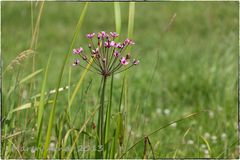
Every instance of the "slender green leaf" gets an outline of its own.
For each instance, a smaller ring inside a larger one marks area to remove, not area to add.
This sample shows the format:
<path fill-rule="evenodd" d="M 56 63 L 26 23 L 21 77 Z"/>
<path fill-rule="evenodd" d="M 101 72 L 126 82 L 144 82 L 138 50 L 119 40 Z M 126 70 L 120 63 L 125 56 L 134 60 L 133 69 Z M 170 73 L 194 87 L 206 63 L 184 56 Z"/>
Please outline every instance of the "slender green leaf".
<path fill-rule="evenodd" d="M 20 84 L 21 84 L 29 80 L 37 75 L 43 71 L 43 69 L 40 69 L 32 73 L 26 77 L 22 79 L 19 83 Z"/>
<path fill-rule="evenodd" d="M 120 34 L 121 30 L 121 11 L 120 2 L 114 2 L 114 8 L 115 18 L 116 32 Z"/>
<path fill-rule="evenodd" d="M 45 102 L 45 94 L 47 79 L 49 66 L 50 64 L 52 54 L 51 53 L 48 59 L 47 66 L 46 66 L 43 80 L 41 90 L 40 102 L 37 113 L 37 134 L 36 143 L 39 148 L 41 145 L 41 141 L 42 125 L 43 113 Z M 36 154 L 39 159 L 39 151 L 37 151 Z"/>
<path fill-rule="evenodd" d="M 200 135 L 201 138 L 207 146 L 209 152 L 211 155 L 211 148 L 208 142 L 204 137 Z"/>
<path fill-rule="evenodd" d="M 128 36 L 129 38 L 133 38 L 133 32 L 134 26 L 134 22 L 135 8 L 135 2 L 129 2 L 129 14 L 128 29 Z"/>
<path fill-rule="evenodd" d="M 50 116 L 48 126 L 47 132 L 46 139 L 44 147 L 43 158 L 47 158 L 47 154 L 50 142 L 50 140 L 52 129 L 53 121 L 54 119 L 55 109 L 58 97 L 58 90 L 60 86 L 62 79 L 65 66 L 67 63 L 69 56 L 77 38 L 78 33 L 79 33 L 82 26 L 83 22 L 86 12 L 88 4 L 88 2 L 86 2 L 86 3 L 80 17 L 77 25 L 76 28 L 72 41 L 71 45 L 70 45 L 68 53 L 65 57 L 60 71 L 60 75 L 59 75 L 56 89 L 56 93 L 54 99 L 52 110 L 51 109 Z"/>

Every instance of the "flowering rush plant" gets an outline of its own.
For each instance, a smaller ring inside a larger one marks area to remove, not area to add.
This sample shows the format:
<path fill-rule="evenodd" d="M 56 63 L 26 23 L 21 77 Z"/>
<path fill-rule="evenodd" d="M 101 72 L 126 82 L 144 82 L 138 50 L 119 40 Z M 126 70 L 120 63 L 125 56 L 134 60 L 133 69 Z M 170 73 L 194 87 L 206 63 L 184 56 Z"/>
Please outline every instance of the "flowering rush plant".
<path fill-rule="evenodd" d="M 76 59 L 73 64 L 75 66 L 79 66 L 101 75 L 102 75 L 102 81 L 100 87 L 101 93 L 100 100 L 100 104 L 98 117 L 97 132 L 98 141 L 96 142 L 96 146 L 99 146 L 104 149 L 99 152 L 96 151 L 96 158 L 103 158 L 104 156 L 105 147 L 107 143 L 108 136 L 107 136 L 110 120 L 111 111 L 110 106 L 104 113 L 104 104 L 105 92 L 107 77 L 116 73 L 119 73 L 128 69 L 135 65 L 139 64 L 139 60 L 135 59 L 131 59 L 131 53 L 126 53 L 128 46 L 136 44 L 133 41 L 127 38 L 123 43 L 116 42 L 116 38 L 120 35 L 111 31 L 108 35 L 105 31 L 100 31 L 97 35 L 94 33 L 90 33 L 85 36 L 89 39 L 88 49 L 89 49 L 88 55 L 82 47 L 73 49 L 73 54 L 80 56 L 80 58 Z M 87 68 L 80 64 L 81 61 L 84 61 L 88 66 Z M 95 35 L 97 38 L 94 40 Z M 103 121 L 105 116 L 105 122 Z M 91 68 L 88 67 L 91 66 Z"/>
<path fill-rule="evenodd" d="M 127 38 L 123 43 L 115 42 L 116 38 L 120 35 L 115 32 L 110 32 L 109 34 L 104 31 L 100 31 L 97 35 L 94 33 L 90 33 L 86 35 L 90 42 L 88 45 L 89 53 L 88 55 L 82 47 L 73 49 L 73 54 L 80 56 L 80 59 L 75 59 L 74 63 L 72 64 L 75 66 L 79 66 L 85 68 L 82 64 L 80 64 L 81 60 L 79 60 L 82 59 L 85 63 L 90 64 L 90 57 L 94 58 L 93 59 L 93 63 L 91 65 L 91 69 L 88 69 L 91 71 L 101 75 L 105 77 L 107 77 L 114 73 L 119 73 L 130 68 L 135 65 L 139 64 L 139 60 L 135 59 L 131 59 L 131 54 L 129 53 L 125 53 L 128 46 L 136 44 L 133 41 Z M 94 39 L 95 35 L 97 38 L 97 44 L 94 44 Z"/>

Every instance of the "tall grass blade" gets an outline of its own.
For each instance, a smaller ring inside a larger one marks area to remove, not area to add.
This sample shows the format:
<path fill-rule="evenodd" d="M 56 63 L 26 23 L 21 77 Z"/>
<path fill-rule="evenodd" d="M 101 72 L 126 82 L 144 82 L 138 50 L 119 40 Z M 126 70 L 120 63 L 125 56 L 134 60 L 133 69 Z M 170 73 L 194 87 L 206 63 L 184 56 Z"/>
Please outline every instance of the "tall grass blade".
<path fill-rule="evenodd" d="M 207 146 L 208 150 L 211 156 L 211 148 L 208 142 L 204 137 L 200 135 L 201 138 Z"/>
<path fill-rule="evenodd" d="M 110 152 L 110 159 L 114 159 L 115 158 L 114 155 L 115 157 L 115 153 L 116 139 L 117 139 L 116 136 L 116 129 L 114 129 L 113 139 L 112 142 Z"/>
<path fill-rule="evenodd" d="M 128 28 L 128 36 L 129 38 L 133 38 L 133 32 L 134 26 L 134 22 L 135 8 L 135 2 L 129 2 L 129 13 Z"/>
<path fill-rule="evenodd" d="M 77 24 L 74 35 L 72 41 L 71 45 L 70 45 L 68 53 L 65 57 L 60 71 L 60 75 L 59 75 L 57 84 L 56 89 L 56 93 L 55 95 L 53 104 L 52 109 L 50 113 L 50 116 L 48 126 L 47 132 L 46 139 L 44 147 L 43 158 L 47 158 L 47 154 L 50 142 L 50 138 L 52 130 L 53 121 L 55 112 L 55 109 L 58 97 L 58 89 L 60 86 L 62 80 L 64 69 L 70 54 L 73 47 L 77 38 L 78 33 L 79 33 L 82 26 L 83 22 L 86 12 L 88 4 L 88 2 L 87 1 L 83 9 L 81 15 Z"/>
<path fill-rule="evenodd" d="M 45 102 L 45 94 L 47 79 L 49 66 L 50 64 L 52 54 L 51 53 L 48 59 L 47 66 L 46 66 L 43 80 L 41 90 L 40 103 L 38 108 L 37 117 L 38 115 L 37 120 L 37 134 L 36 141 L 37 147 L 40 147 L 41 145 L 41 141 L 42 125 L 43 113 Z M 39 150 L 37 150 L 36 155 L 38 158 L 39 156 Z"/>
<path fill-rule="evenodd" d="M 29 80 L 37 75 L 43 71 L 43 69 L 40 69 L 32 73 L 26 77 L 22 79 L 19 83 L 20 84 L 21 84 Z"/>
<path fill-rule="evenodd" d="M 114 8 L 115 18 L 116 32 L 120 34 L 121 30 L 121 13 L 120 2 L 114 2 Z"/>
<path fill-rule="evenodd" d="M 41 18 L 44 5 L 44 1 L 42 1 L 40 7 L 38 14 L 37 20 L 35 26 L 32 37 L 31 43 L 30 45 L 30 49 L 35 50 L 36 50 L 36 46 L 38 37 L 40 22 Z M 32 72 L 36 71 L 35 70 L 35 52 L 33 53 L 32 66 Z M 31 94 L 32 88 L 36 88 L 35 87 L 34 79 L 32 79 L 31 84 L 29 91 Z M 31 9 L 31 17 L 32 15 L 31 19 L 33 23 L 33 17 L 32 8 Z M 32 5 L 30 6 L 32 7 Z M 33 25 L 32 26 L 33 28 Z"/>
<path fill-rule="evenodd" d="M 129 124 L 129 119 L 131 118 L 129 118 L 131 115 L 130 110 L 127 108 L 129 107 L 128 104 L 128 86 L 127 71 L 125 71 L 124 74 L 124 79 L 123 77 L 124 84 L 122 92 L 124 92 L 124 109 L 127 114 L 127 116 L 125 116 L 125 123 Z M 128 27 L 128 38 L 132 39 L 133 37 L 134 24 L 135 8 L 135 2 L 129 2 L 129 10 Z M 130 47 L 129 46 L 128 51 L 131 51 L 132 47 Z M 123 130 L 125 130 L 124 127 Z M 123 135 L 125 134 L 124 132 Z"/>

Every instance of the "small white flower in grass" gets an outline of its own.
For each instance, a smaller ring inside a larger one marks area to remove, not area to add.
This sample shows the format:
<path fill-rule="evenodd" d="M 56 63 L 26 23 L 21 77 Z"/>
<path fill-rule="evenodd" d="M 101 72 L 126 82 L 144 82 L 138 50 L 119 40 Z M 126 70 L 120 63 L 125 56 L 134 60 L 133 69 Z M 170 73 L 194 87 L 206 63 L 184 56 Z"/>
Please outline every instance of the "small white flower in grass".
<path fill-rule="evenodd" d="M 31 147 L 31 153 L 35 153 L 36 150 L 35 147 Z"/>
<path fill-rule="evenodd" d="M 217 137 L 216 136 L 212 136 L 211 138 L 213 143 L 216 143 L 217 141 Z"/>
<path fill-rule="evenodd" d="M 127 125 L 127 131 L 130 131 L 131 129 L 131 125 Z"/>
<path fill-rule="evenodd" d="M 220 113 L 222 110 L 223 110 L 221 106 L 218 106 L 217 109 Z"/>
<path fill-rule="evenodd" d="M 204 149 L 206 148 L 206 145 L 205 144 L 201 144 L 201 148 Z"/>
<path fill-rule="evenodd" d="M 204 135 L 205 138 L 209 138 L 210 136 L 210 135 L 207 131 Z"/>
<path fill-rule="evenodd" d="M 157 108 L 156 111 L 157 114 L 161 114 L 162 111 L 161 108 Z"/>
<path fill-rule="evenodd" d="M 114 75 L 115 80 L 116 79 L 120 79 L 121 75 L 119 74 L 115 74 L 117 75 Z"/>
<path fill-rule="evenodd" d="M 209 111 L 209 117 L 212 118 L 214 117 L 214 112 L 213 111 Z"/>
<path fill-rule="evenodd" d="M 131 135 L 134 136 L 135 136 L 135 132 L 133 131 L 131 131 Z"/>
<path fill-rule="evenodd" d="M 170 110 L 169 109 L 165 109 L 164 112 L 165 115 L 169 115 L 170 114 Z"/>
<path fill-rule="evenodd" d="M 178 123 L 174 123 L 170 125 L 172 126 L 170 127 L 176 128 L 177 124 Z"/>
<path fill-rule="evenodd" d="M 221 135 L 221 139 L 224 140 L 225 140 L 227 136 L 226 133 L 222 133 Z"/>
<path fill-rule="evenodd" d="M 209 153 L 209 152 L 206 148 L 204 151 L 205 156 L 206 155 L 210 154 Z"/>
<path fill-rule="evenodd" d="M 204 151 L 204 157 L 206 158 L 210 158 L 209 152 L 206 148 Z"/>
<path fill-rule="evenodd" d="M 194 144 L 194 141 L 193 140 L 189 140 L 188 139 L 187 144 L 192 145 Z"/>
<path fill-rule="evenodd" d="M 136 137 L 139 138 L 141 137 L 141 134 L 138 132 L 137 131 Z"/>
<path fill-rule="evenodd" d="M 210 158 L 210 155 L 208 154 L 203 157 L 205 158 Z"/>
<path fill-rule="evenodd" d="M 24 90 L 22 94 L 22 98 L 25 99 L 27 98 L 27 90 Z"/>
<path fill-rule="evenodd" d="M 146 123 L 150 122 L 149 121 L 149 118 L 147 117 L 144 118 Z"/>
<path fill-rule="evenodd" d="M 52 141 L 49 146 L 49 150 L 52 151 L 54 151 L 55 147 L 55 145 Z"/>

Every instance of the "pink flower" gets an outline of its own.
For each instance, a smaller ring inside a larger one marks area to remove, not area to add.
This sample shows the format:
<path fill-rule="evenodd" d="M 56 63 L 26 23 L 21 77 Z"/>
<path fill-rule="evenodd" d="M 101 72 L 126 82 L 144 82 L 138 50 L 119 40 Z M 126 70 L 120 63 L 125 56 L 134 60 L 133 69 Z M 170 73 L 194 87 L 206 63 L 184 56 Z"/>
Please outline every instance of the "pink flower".
<path fill-rule="evenodd" d="M 113 53 L 115 57 L 118 57 L 120 55 L 118 51 L 116 51 Z"/>
<path fill-rule="evenodd" d="M 81 60 L 77 59 L 73 62 L 73 66 L 75 66 L 79 64 L 81 62 L 79 61 Z"/>
<path fill-rule="evenodd" d="M 94 54 L 98 54 L 99 50 L 97 47 L 95 50 L 92 50 L 93 55 Z"/>
<path fill-rule="evenodd" d="M 95 33 L 90 33 L 86 35 L 87 38 L 92 39 L 95 35 Z"/>
<path fill-rule="evenodd" d="M 116 45 L 117 44 L 113 41 L 111 41 L 110 44 L 111 47 L 115 47 Z"/>
<path fill-rule="evenodd" d="M 83 48 L 81 47 L 77 49 L 73 49 L 73 54 L 81 54 L 83 52 Z"/>
<path fill-rule="evenodd" d="M 114 38 L 118 37 L 120 35 L 115 32 L 110 32 L 110 35 Z"/>
<path fill-rule="evenodd" d="M 122 46 L 119 42 L 118 44 L 117 42 L 116 47 L 121 49 L 122 47 L 123 49 L 123 44 Z"/>
<path fill-rule="evenodd" d="M 110 43 L 109 42 L 105 42 L 104 45 L 106 48 L 110 48 Z"/>
<path fill-rule="evenodd" d="M 98 33 L 98 38 L 105 38 L 107 35 L 105 31 L 100 31 L 102 32 Z"/>
<path fill-rule="evenodd" d="M 122 65 L 127 65 L 128 63 L 128 62 L 125 57 L 122 57 L 120 61 Z"/>
<path fill-rule="evenodd" d="M 133 65 L 136 65 L 140 63 L 140 61 L 135 59 L 133 59 Z"/>
<path fill-rule="evenodd" d="M 132 45 L 136 43 L 131 40 L 127 38 L 124 42 L 124 45 Z"/>

